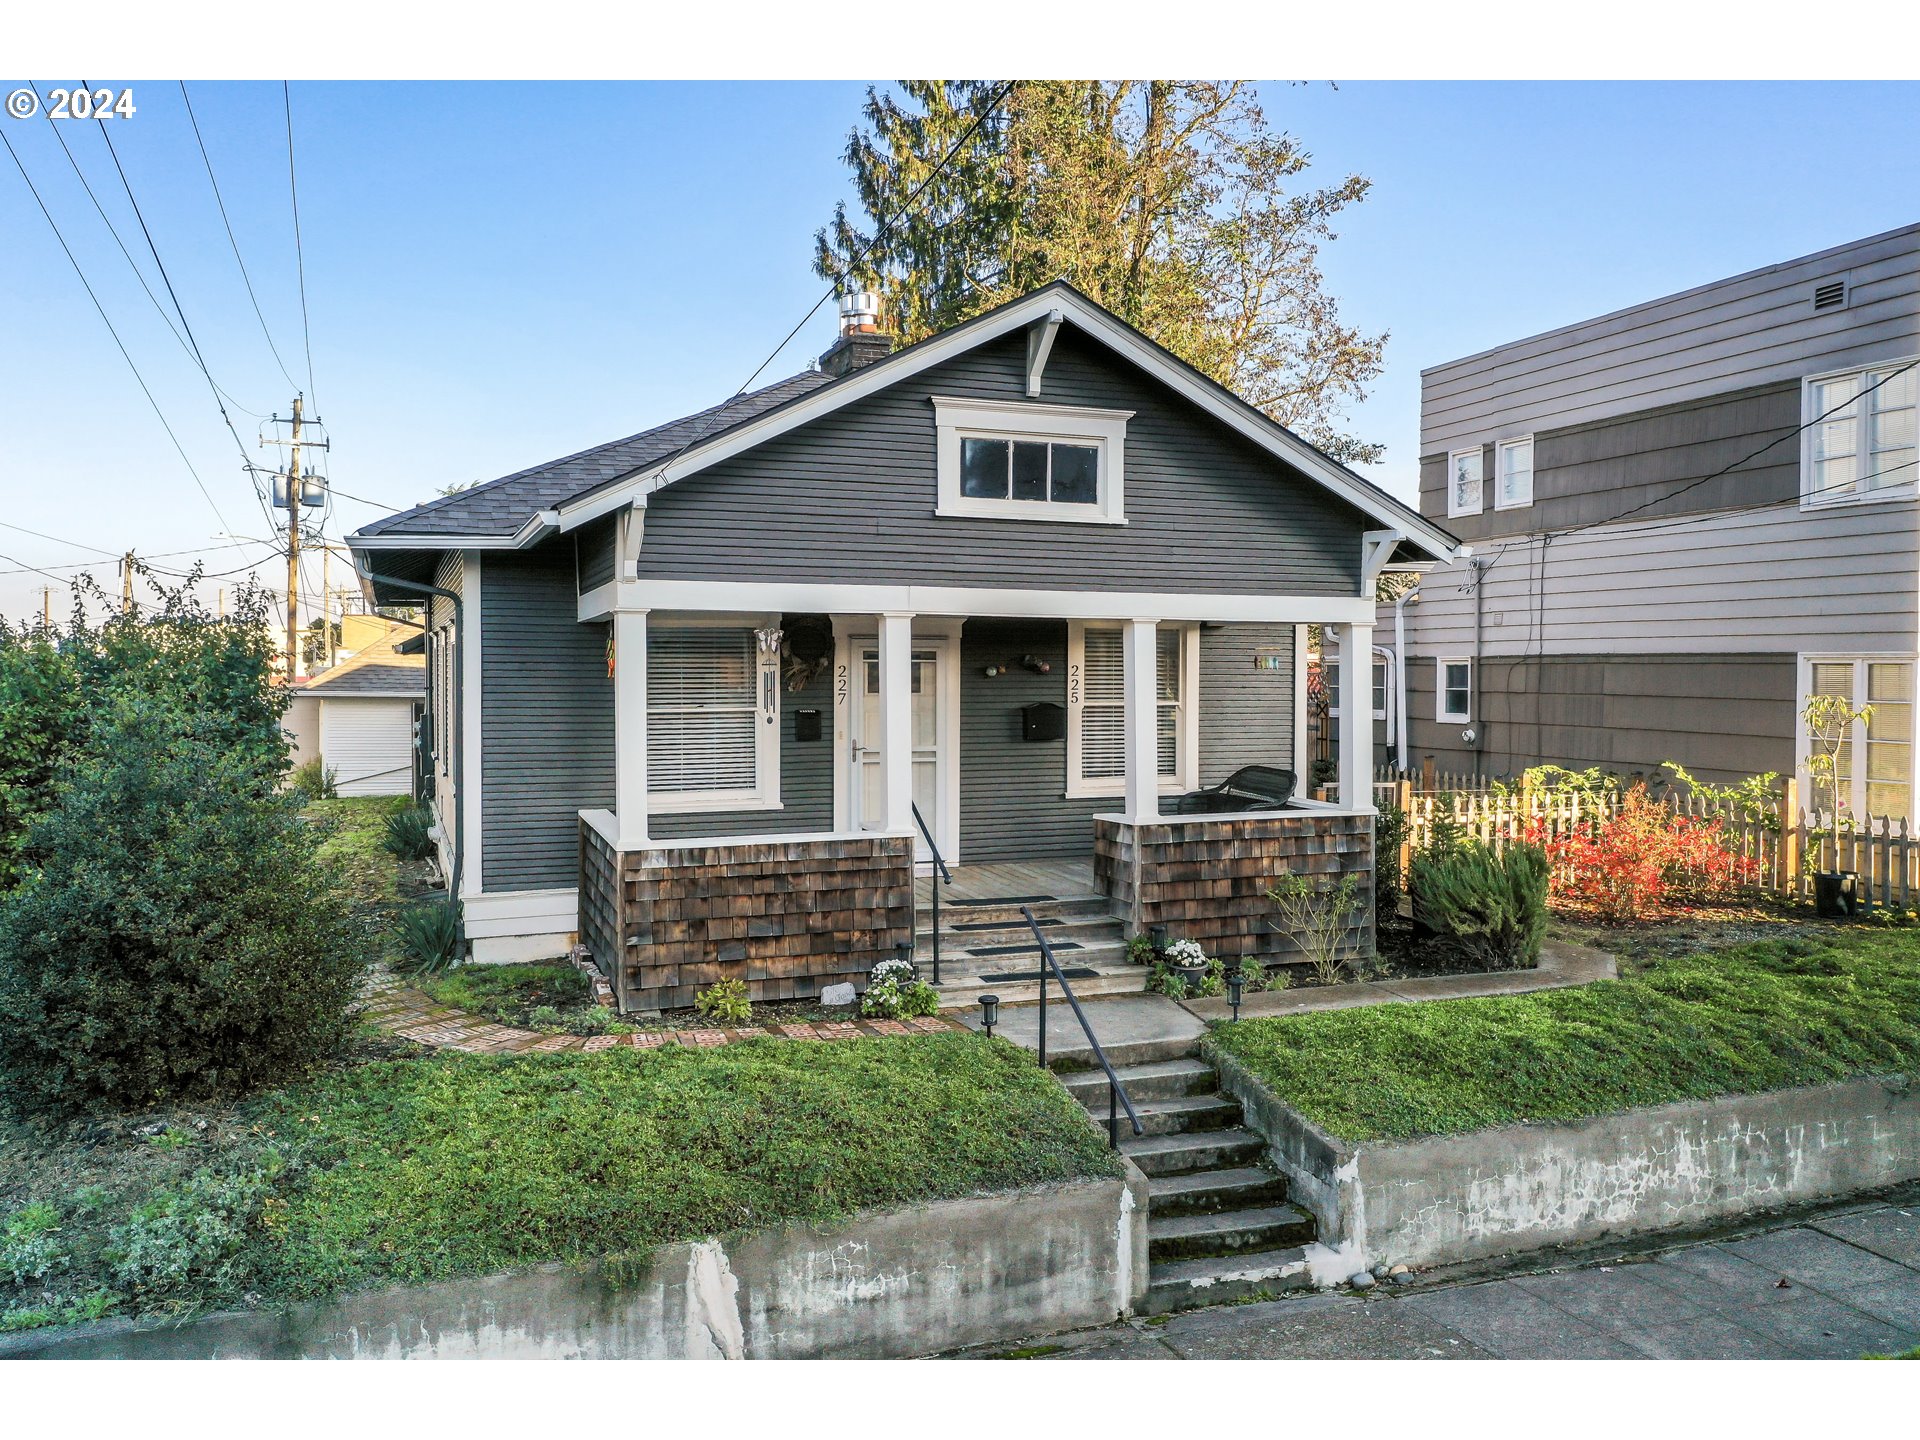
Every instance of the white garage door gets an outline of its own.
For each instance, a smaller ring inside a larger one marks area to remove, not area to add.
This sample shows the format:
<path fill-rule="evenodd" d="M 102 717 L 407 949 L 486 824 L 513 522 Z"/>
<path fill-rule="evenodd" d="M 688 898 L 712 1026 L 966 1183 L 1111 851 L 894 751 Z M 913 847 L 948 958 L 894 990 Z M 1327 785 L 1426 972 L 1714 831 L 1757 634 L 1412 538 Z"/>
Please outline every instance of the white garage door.
<path fill-rule="evenodd" d="M 405 699 L 340 699 L 322 701 L 321 742 L 325 765 L 334 771 L 340 795 L 409 794 L 411 787 L 413 702 Z"/>

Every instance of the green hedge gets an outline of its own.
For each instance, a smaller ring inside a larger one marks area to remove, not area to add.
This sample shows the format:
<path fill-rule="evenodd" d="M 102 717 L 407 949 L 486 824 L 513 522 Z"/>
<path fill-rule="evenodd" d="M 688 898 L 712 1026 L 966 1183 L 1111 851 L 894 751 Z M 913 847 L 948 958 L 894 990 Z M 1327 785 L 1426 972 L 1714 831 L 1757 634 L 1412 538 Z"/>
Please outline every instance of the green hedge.
<path fill-rule="evenodd" d="M 1630 978 L 1520 996 L 1402 1004 L 1248 1021 L 1215 1029 L 1210 1043 L 1250 1068 L 1282 1100 L 1334 1136 L 1355 1142 L 1454 1133 L 1517 1122 L 1575 1119 L 1639 1106 L 1827 1082 L 1867 1073 L 1920 1072 L 1920 940 L 1908 934 L 1835 933 L 1818 941 L 1786 940 L 1665 960 Z"/>

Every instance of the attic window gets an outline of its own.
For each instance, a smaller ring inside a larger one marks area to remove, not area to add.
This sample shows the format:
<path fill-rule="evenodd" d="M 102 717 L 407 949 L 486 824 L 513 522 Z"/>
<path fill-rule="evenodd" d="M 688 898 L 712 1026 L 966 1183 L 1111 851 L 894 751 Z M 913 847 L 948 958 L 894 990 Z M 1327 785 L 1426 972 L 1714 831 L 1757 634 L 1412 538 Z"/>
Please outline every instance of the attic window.
<path fill-rule="evenodd" d="M 936 397 L 937 515 L 1090 523 L 1125 523 L 1123 497 L 1125 425 L 1132 412 Z"/>
<path fill-rule="evenodd" d="M 1848 287 L 1845 279 L 1836 279 L 1815 285 L 1813 292 L 1813 307 L 1816 312 L 1845 308 L 1848 298 Z"/>

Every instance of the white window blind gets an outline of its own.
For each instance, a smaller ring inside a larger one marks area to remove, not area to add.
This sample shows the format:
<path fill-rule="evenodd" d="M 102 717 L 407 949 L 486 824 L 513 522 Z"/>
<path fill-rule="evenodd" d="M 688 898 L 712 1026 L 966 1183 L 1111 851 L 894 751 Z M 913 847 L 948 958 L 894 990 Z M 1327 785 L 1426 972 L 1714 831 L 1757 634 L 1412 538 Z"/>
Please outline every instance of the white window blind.
<path fill-rule="evenodd" d="M 1088 627 L 1084 633 L 1080 752 L 1082 778 L 1089 780 L 1122 778 L 1125 774 L 1124 633 L 1123 629 Z M 1182 717 L 1180 630 L 1163 626 L 1156 633 L 1157 773 L 1168 778 L 1178 774 L 1180 725 Z"/>
<path fill-rule="evenodd" d="M 1838 813 L 1858 821 L 1911 819 L 1914 668 L 1908 661 L 1842 659 L 1814 661 L 1810 666 L 1810 694 L 1839 697 L 1852 710 L 1870 709 L 1870 715 L 1826 736 L 1809 735 L 1804 743 L 1808 754 L 1835 754 L 1835 772 L 1830 786 L 1826 775 L 1811 775 L 1811 808 L 1823 814 Z M 1837 753 L 1828 748 L 1837 739 Z M 1857 760 L 1864 753 L 1864 768 Z"/>
<path fill-rule="evenodd" d="M 757 785 L 757 719 L 755 639 L 750 629 L 692 627 L 655 629 L 649 633 L 647 658 L 648 718 L 647 750 L 649 791 L 660 793 L 748 791 Z"/>

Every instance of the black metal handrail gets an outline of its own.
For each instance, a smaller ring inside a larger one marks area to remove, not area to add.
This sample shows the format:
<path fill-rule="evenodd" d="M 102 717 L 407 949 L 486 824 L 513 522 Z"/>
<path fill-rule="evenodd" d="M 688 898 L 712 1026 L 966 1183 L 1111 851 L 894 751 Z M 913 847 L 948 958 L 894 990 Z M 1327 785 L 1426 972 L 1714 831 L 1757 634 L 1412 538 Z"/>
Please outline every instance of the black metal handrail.
<path fill-rule="evenodd" d="M 1047 1019 L 1047 975 L 1052 971 L 1083 1030 L 1095 1058 L 1107 1076 L 1109 1088 L 1109 1113 L 1108 1124 L 1110 1143 L 1116 1150 L 1119 1145 L 1118 1110 L 1123 1105 L 1135 1136 L 1143 1135 L 1144 1130 L 1131 1099 L 1104 1052 L 1030 908 L 1023 904 L 1019 910 L 1032 931 L 1041 952 L 1038 1045 L 1040 1066 L 1046 1067 Z"/>
<path fill-rule="evenodd" d="M 937 987 L 940 983 L 940 926 L 939 899 L 941 882 L 952 884 L 951 874 L 917 805 L 909 802 L 914 818 L 927 844 L 937 872 L 931 885 L 932 901 L 932 983 Z"/>

